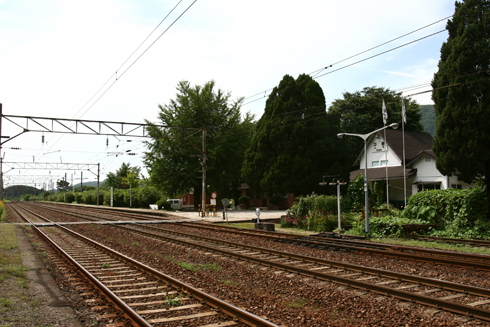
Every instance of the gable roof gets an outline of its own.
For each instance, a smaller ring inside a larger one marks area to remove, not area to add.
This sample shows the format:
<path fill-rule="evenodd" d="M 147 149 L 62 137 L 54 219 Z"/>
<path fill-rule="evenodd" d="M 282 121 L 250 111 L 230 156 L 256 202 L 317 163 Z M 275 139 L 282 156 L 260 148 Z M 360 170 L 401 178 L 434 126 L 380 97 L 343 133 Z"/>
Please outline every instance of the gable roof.
<path fill-rule="evenodd" d="M 420 156 L 422 151 L 429 154 L 435 158 L 432 148 L 433 138 L 429 133 L 421 132 L 413 132 L 405 131 L 405 162 L 408 163 Z M 403 132 L 400 130 L 387 129 L 377 132 L 377 135 L 384 140 L 384 131 L 386 131 L 386 137 L 388 145 L 401 161 L 403 157 Z M 364 149 L 363 149 L 355 160 L 354 165 L 361 159 Z M 372 135 L 367 141 L 368 146 L 372 142 L 374 135 Z"/>
<path fill-rule="evenodd" d="M 425 155 L 431 157 L 435 159 L 436 158 L 434 153 L 432 149 L 428 150 L 423 150 L 418 153 L 413 159 L 406 164 L 407 166 L 411 166 L 415 161 Z"/>
<path fill-rule="evenodd" d="M 419 132 L 411 132 L 405 131 L 405 162 L 407 163 L 412 161 L 421 154 L 422 151 L 430 151 L 434 157 L 432 150 L 433 139 L 429 133 Z M 386 129 L 386 137 L 388 145 L 399 158 L 403 158 L 403 132 L 400 130 Z M 384 130 L 377 133 L 381 139 L 384 139 Z"/>

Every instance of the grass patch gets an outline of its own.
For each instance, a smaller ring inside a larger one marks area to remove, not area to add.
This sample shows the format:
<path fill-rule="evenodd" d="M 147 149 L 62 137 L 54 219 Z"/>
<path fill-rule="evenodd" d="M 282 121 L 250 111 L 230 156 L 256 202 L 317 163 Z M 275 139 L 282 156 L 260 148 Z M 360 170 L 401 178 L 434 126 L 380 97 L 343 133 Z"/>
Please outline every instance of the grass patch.
<path fill-rule="evenodd" d="M 291 301 L 282 303 L 285 305 L 285 306 L 293 308 L 302 308 L 304 305 L 308 303 L 308 301 L 303 299 L 297 298 L 296 298 Z"/>
<path fill-rule="evenodd" d="M 192 271 L 211 270 L 216 270 L 218 271 L 222 269 L 222 267 L 217 265 L 216 261 L 210 264 L 196 264 L 183 262 L 179 263 L 177 262 L 178 265 L 184 268 Z"/>
<path fill-rule="evenodd" d="M 19 264 L 8 264 L 10 265 L 6 265 L 2 266 L 2 272 L 5 274 L 20 278 L 25 278 L 26 276 L 25 271 L 29 270 L 26 267 Z"/>
<path fill-rule="evenodd" d="M 109 268 L 112 266 L 108 263 L 105 263 L 100 266 L 104 269 Z"/>
<path fill-rule="evenodd" d="M 254 223 L 220 223 L 215 225 L 220 226 L 234 227 L 238 228 L 247 228 L 252 229 L 255 227 Z"/>
<path fill-rule="evenodd" d="M 165 304 L 172 306 L 176 306 L 180 305 L 181 301 L 181 296 L 179 295 L 170 295 L 165 297 Z"/>
<path fill-rule="evenodd" d="M 11 264 L 20 263 L 20 256 L 12 255 L 11 250 L 18 248 L 18 243 L 17 238 L 15 232 L 15 226 L 8 224 L 2 224 L 0 227 L 0 267 L 4 265 L 9 265 Z"/>
<path fill-rule="evenodd" d="M 428 248 L 452 251 L 471 253 L 477 254 L 490 255 L 490 248 L 480 247 L 472 247 L 468 245 L 458 244 L 453 244 L 443 243 L 424 241 L 405 239 L 382 238 L 380 239 L 372 239 L 372 241 L 376 242 L 406 246 L 412 246 Z"/>
<path fill-rule="evenodd" d="M 230 286 L 236 286 L 237 284 L 236 282 L 229 280 L 226 280 L 222 281 L 225 285 Z"/>
<path fill-rule="evenodd" d="M 8 307 L 12 305 L 12 301 L 10 299 L 6 298 L 0 298 L 0 306 L 3 307 Z"/>

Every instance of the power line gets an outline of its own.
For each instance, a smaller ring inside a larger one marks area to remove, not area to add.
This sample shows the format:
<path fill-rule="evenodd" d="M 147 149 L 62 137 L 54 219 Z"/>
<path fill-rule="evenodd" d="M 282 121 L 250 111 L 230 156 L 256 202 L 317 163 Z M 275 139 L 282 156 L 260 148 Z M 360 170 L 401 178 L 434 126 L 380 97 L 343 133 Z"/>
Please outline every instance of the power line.
<path fill-rule="evenodd" d="M 351 66 L 356 64 L 373 58 L 378 56 L 405 46 L 446 31 L 446 29 L 440 31 L 426 36 L 399 46 L 364 59 L 329 72 L 321 75 L 317 76 L 320 72 L 324 70 L 332 67 L 332 66 L 367 52 L 387 44 L 404 37 L 426 28 L 441 22 L 455 16 L 455 14 L 451 15 L 446 17 L 429 24 L 410 32 L 363 51 L 331 64 L 316 70 L 308 74 L 309 75 L 315 74 L 311 77 L 315 79 L 329 74 Z M 273 90 L 273 87 L 266 90 L 244 98 L 244 100 L 254 98 L 260 95 L 264 95 L 257 99 L 249 101 L 243 104 L 243 106 L 247 105 L 260 100 L 266 97 L 269 91 Z M 466 11 L 478 6 L 490 3 L 490 0 L 481 4 L 479 4 L 465 10 Z M 481 16 L 489 14 L 485 13 Z"/>
<path fill-rule="evenodd" d="M 117 71 L 113 74 L 111 76 L 103 85 L 87 102 L 81 109 L 79 109 L 75 115 L 87 105 L 107 84 L 116 74 L 116 78 L 105 90 L 85 111 L 79 118 L 81 118 L 101 99 L 124 74 L 145 54 L 165 33 L 197 2 L 197 0 L 195 0 L 164 30 L 135 60 L 117 77 Z M 118 70 L 122 68 L 129 60 L 134 54 L 151 35 L 175 9 L 181 2 L 183 0 L 180 0 L 157 26 L 133 52 L 124 62 L 119 68 Z M 63 136 L 62 134 L 60 137 L 51 147 L 55 145 Z"/>

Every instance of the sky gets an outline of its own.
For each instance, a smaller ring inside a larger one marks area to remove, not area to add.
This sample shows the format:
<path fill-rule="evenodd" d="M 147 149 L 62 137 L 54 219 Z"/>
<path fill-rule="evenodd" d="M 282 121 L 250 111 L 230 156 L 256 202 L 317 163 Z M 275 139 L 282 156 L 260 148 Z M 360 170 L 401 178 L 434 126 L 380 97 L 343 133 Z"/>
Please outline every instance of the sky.
<path fill-rule="evenodd" d="M 262 116 L 269 91 L 287 74 L 295 78 L 304 73 L 314 75 L 324 92 L 328 106 L 346 92 L 353 92 L 372 86 L 390 88 L 408 95 L 428 90 L 440 57 L 440 49 L 447 36 L 445 18 L 454 13 L 454 0 L 370 0 L 332 1 L 306 0 L 300 1 L 280 0 L 171 0 L 83 0 L 0 0 L 0 100 L 5 115 L 142 123 L 148 120 L 158 124 L 158 105 L 164 105 L 176 97 L 176 84 L 184 79 L 197 86 L 214 79 L 217 87 L 231 94 L 232 99 L 245 98 L 242 113 L 251 112 L 257 120 Z M 41 133 L 27 132 L 11 140 L 3 139 L 2 151 L 5 186 L 21 184 L 36 186 L 67 176 L 68 182 L 79 183 L 83 171 L 84 182 L 96 180 L 97 170 L 94 165 L 100 164 L 100 181 L 104 180 L 107 173 L 116 171 L 124 162 L 134 166 L 143 166 L 142 159 L 146 149 L 141 138 L 120 138 L 101 136 L 45 133 L 43 143 Z M 8 163 L 81 163 L 81 170 L 11 169 Z M 22 128 L 2 119 L 2 136 L 13 136 L 21 133 Z M 411 96 L 420 104 L 433 104 L 429 92 Z M 395 38 L 399 39 L 376 47 Z"/>

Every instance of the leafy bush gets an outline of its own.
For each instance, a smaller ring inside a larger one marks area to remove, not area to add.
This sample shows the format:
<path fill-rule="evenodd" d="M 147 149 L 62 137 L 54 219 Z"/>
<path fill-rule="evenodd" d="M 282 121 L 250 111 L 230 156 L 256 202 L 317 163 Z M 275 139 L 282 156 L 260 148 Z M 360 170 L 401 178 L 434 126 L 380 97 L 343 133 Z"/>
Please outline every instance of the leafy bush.
<path fill-rule="evenodd" d="M 415 219 L 411 219 L 398 216 L 388 215 L 381 217 L 370 217 L 369 223 L 370 227 L 370 236 L 379 238 L 384 237 L 399 237 L 405 234 L 403 226 L 410 224 L 425 224 L 425 222 L 421 220 Z"/>
<path fill-rule="evenodd" d="M 74 193 L 70 192 L 67 192 L 66 195 L 66 202 L 69 203 L 73 203 L 75 201 L 75 197 Z"/>
<path fill-rule="evenodd" d="M 5 210 L 5 206 L 4 202 L 0 200 L 0 219 L 2 222 L 6 212 Z"/>
<path fill-rule="evenodd" d="M 479 237 L 488 237 L 488 234 L 483 233 L 488 224 L 487 215 L 489 208 L 489 204 L 484 192 L 478 188 L 473 189 L 461 190 L 452 189 L 426 191 L 418 193 L 412 196 L 404 212 L 405 217 L 414 219 L 419 219 L 427 223 L 432 223 L 437 225 L 437 231 L 433 232 L 433 235 L 452 237 Z M 476 228 L 481 228 L 480 233 Z"/>
<path fill-rule="evenodd" d="M 335 229 L 338 223 L 337 208 L 337 196 L 316 195 L 311 196 L 297 198 L 296 201 L 291 208 L 287 210 L 287 214 L 285 219 L 280 223 L 284 227 L 293 227 L 311 230 L 314 231 L 331 231 Z M 343 224 L 347 223 L 344 218 Z"/>
<path fill-rule="evenodd" d="M 165 210 L 170 210 L 171 208 L 171 202 L 166 200 L 162 198 L 154 203 L 157 204 L 160 209 Z"/>
<path fill-rule="evenodd" d="M 347 193 L 345 196 L 344 206 L 346 211 L 353 209 L 360 209 L 364 204 L 365 199 L 364 186 L 364 175 L 357 175 L 353 181 L 349 183 L 347 189 Z"/>

